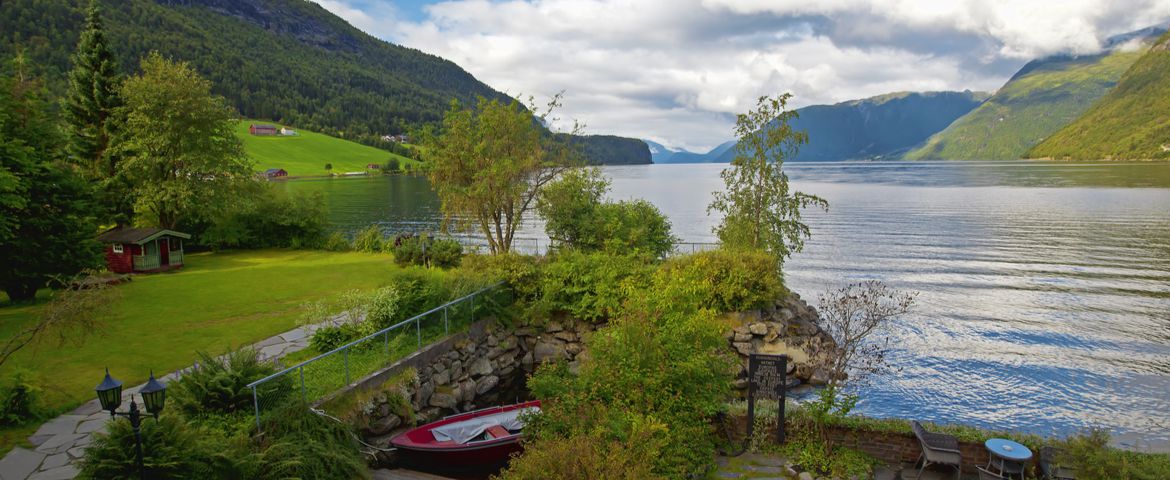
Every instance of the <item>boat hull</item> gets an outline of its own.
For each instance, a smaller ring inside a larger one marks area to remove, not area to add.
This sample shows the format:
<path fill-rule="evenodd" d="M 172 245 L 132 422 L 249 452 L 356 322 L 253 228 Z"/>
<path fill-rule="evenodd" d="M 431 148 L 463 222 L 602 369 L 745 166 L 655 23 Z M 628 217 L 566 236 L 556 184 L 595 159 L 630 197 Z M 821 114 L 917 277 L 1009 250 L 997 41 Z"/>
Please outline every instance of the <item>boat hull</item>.
<path fill-rule="evenodd" d="M 413 469 L 443 473 L 472 473 L 493 472 L 505 466 L 512 455 L 522 450 L 520 433 L 484 441 L 480 441 L 458 444 L 449 441 L 441 442 L 436 440 L 431 429 L 496 414 L 540 406 L 540 401 L 532 401 L 518 404 L 492 408 L 456 415 L 409 430 L 392 438 L 390 444 L 398 450 L 398 462 Z"/>

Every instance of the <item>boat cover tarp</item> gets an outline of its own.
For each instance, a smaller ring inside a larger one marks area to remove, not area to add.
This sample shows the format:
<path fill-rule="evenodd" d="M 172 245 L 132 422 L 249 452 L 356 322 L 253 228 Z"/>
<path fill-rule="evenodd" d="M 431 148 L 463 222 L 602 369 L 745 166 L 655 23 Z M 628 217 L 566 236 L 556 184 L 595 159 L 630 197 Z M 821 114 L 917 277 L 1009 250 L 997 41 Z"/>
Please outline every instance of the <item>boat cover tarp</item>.
<path fill-rule="evenodd" d="M 472 418 L 454 423 L 433 428 L 431 431 L 437 442 L 452 441 L 457 444 L 464 444 L 479 436 L 490 427 L 498 425 L 508 430 L 521 430 L 524 425 L 520 417 L 525 413 L 539 411 L 539 407 L 528 407 Z"/>

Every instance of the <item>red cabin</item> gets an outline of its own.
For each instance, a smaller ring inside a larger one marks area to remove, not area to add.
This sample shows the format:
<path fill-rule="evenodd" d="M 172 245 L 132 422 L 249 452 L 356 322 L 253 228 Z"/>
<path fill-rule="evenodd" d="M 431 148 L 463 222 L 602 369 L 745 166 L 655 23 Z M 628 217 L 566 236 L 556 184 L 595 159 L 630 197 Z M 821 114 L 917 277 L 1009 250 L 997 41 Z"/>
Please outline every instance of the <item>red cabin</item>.
<path fill-rule="evenodd" d="M 272 136 L 277 135 L 278 131 L 277 127 L 275 125 L 267 124 L 251 124 L 249 127 L 249 133 L 253 135 L 262 136 Z"/>
<path fill-rule="evenodd" d="M 181 268 L 184 260 L 183 241 L 192 238 L 189 234 L 158 228 L 114 228 L 98 236 L 98 240 L 106 244 L 105 253 L 108 270 L 117 273 L 153 272 Z"/>

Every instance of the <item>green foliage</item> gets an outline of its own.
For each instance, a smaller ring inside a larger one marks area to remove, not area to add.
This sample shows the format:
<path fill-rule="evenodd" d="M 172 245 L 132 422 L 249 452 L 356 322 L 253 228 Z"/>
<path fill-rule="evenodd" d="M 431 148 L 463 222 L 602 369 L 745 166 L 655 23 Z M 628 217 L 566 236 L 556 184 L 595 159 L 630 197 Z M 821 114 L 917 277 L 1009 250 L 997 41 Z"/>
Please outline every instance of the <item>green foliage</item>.
<path fill-rule="evenodd" d="M 514 100 L 508 103 L 480 97 L 476 108 L 462 108 L 456 100 L 452 102 L 439 130 L 428 129 L 421 136 L 429 165 L 428 178 L 440 199 L 445 228 L 452 223 L 457 229 L 478 231 L 487 239 L 492 254 L 510 252 L 514 236 L 526 212 L 530 210 L 544 185 L 551 181 L 568 165 L 577 160 L 577 152 L 564 142 L 557 142 L 543 133 L 539 125 L 546 115 L 537 116 Z M 558 105 L 558 96 L 550 105 L 550 109 Z"/>
<path fill-rule="evenodd" d="M 214 357 L 204 352 L 199 352 L 198 367 L 180 377 L 179 381 L 173 383 L 171 397 L 174 408 L 190 416 L 210 414 L 228 414 L 253 409 L 253 391 L 246 385 L 276 372 L 274 364 L 260 360 L 256 351 L 250 347 L 228 353 L 224 359 Z M 279 380 L 263 384 L 257 391 L 260 401 L 265 404 L 272 405 L 279 402 L 291 392 L 291 379 L 282 376 Z"/>
<path fill-rule="evenodd" d="M 197 479 L 208 478 L 212 470 L 211 459 L 215 455 L 210 445 L 200 441 L 200 431 L 190 428 L 177 415 L 162 415 L 157 420 L 150 418 L 142 420 L 141 431 L 144 471 L 143 478 L 152 479 Z M 79 475 L 81 479 L 120 479 L 139 478 L 135 454 L 136 438 L 130 422 L 120 419 L 109 423 L 107 432 L 94 434 L 92 442 L 86 449 Z"/>
<path fill-rule="evenodd" d="M 538 297 L 541 290 L 541 284 L 540 280 L 541 272 L 540 258 L 532 256 L 523 255 L 512 252 L 498 255 L 483 255 L 475 254 L 464 257 L 462 263 L 462 271 L 473 277 L 481 279 L 488 283 L 502 280 L 510 290 L 514 292 L 517 300 L 528 302 L 535 301 Z"/>
<path fill-rule="evenodd" d="M 334 232 L 324 239 L 322 247 L 324 250 L 334 252 L 345 252 L 350 250 L 351 246 L 349 239 L 341 232 Z"/>
<path fill-rule="evenodd" d="M 377 225 L 371 225 L 358 233 L 353 241 L 352 248 L 355 251 L 370 253 L 382 252 L 385 241 L 382 231 Z"/>
<path fill-rule="evenodd" d="M 658 457 L 664 426 L 646 420 L 630 426 L 628 430 L 616 434 L 600 429 L 589 431 L 570 437 L 552 437 L 528 444 L 523 455 L 514 457 L 507 469 L 498 476 L 502 480 L 542 480 L 552 478 L 567 480 L 613 479 L 618 480 L 655 480 L 668 478 L 653 471 L 654 464 Z M 599 416 L 592 412 L 593 418 L 608 418 L 608 411 Z"/>
<path fill-rule="evenodd" d="M 575 251 L 559 252 L 544 268 L 540 281 L 540 307 L 551 312 L 565 312 L 578 319 L 598 321 L 614 318 L 622 312 L 624 301 L 634 292 L 642 290 L 649 282 L 653 267 L 642 257 L 633 255 L 617 255 L 605 253 L 587 253 Z"/>
<path fill-rule="evenodd" d="M 346 479 L 362 479 L 369 478 L 368 470 L 352 431 L 349 427 L 327 418 L 313 413 L 300 404 L 293 404 L 274 411 L 264 419 L 263 426 L 264 436 L 258 441 L 262 457 L 260 478 Z"/>
<path fill-rule="evenodd" d="M 32 73 L 23 56 L 13 61 L 11 72 L 6 72 L 0 80 L 0 140 L 0 269 L 0 286 L 13 302 L 33 301 L 36 290 L 43 287 L 53 275 L 70 276 L 99 264 L 100 248 L 94 239 L 95 227 L 91 190 L 68 166 L 62 163 L 61 140 L 40 80 Z"/>
<path fill-rule="evenodd" d="M 649 461 L 653 474 L 669 478 L 680 478 L 705 471 L 714 453 L 714 438 L 709 419 L 721 406 L 730 389 L 735 361 L 727 351 L 721 328 L 711 315 L 698 313 L 678 314 L 639 309 L 611 322 L 609 326 L 596 332 L 588 341 L 589 357 L 581 362 L 579 375 L 573 376 L 564 364 L 544 365 L 528 381 L 534 395 L 547 401 L 543 413 L 535 417 L 526 428 L 538 452 L 545 441 L 586 436 L 598 436 L 607 441 L 615 441 L 631 451 L 636 461 Z"/>
<path fill-rule="evenodd" d="M 304 128 L 296 128 L 297 134 L 292 136 L 279 135 L 269 136 L 252 135 L 249 131 L 250 125 L 258 123 L 272 123 L 267 121 L 243 119 L 236 122 L 234 127 L 236 136 L 242 141 L 246 153 L 255 163 L 255 170 L 262 171 L 271 168 L 281 168 L 286 170 L 290 176 L 300 176 L 365 171 L 367 165 L 384 163 L 388 155 L 402 162 L 415 162 L 404 157 L 397 156 L 382 149 L 356 142 L 354 138 L 338 138 Z M 324 165 L 323 171 L 321 161 L 324 157 L 331 160 Z"/>
<path fill-rule="evenodd" d="M 1170 122 L 1166 121 L 1166 112 L 1170 107 L 1170 87 L 1165 80 L 1170 69 L 1170 32 L 1159 38 L 1121 77 L 1116 87 L 1103 97 L 1081 116 L 1027 152 L 1029 158 L 1049 158 L 1083 160 L 1164 159 L 1170 158 Z"/>
<path fill-rule="evenodd" d="M 801 435 L 794 435 L 785 442 L 779 449 L 782 455 L 801 467 L 805 471 L 815 472 L 818 477 L 822 475 L 834 478 L 870 478 L 874 467 L 880 462 L 876 459 L 862 452 L 839 446 L 834 447 L 813 436 Z"/>
<path fill-rule="evenodd" d="M 31 372 L 24 370 L 17 370 L 6 379 L 0 386 L 0 426 L 10 426 L 23 425 L 40 418 L 41 410 L 39 399 L 42 390 L 31 381 Z"/>
<path fill-rule="evenodd" d="M 807 134 L 794 130 L 791 123 L 796 117 L 796 112 L 785 109 L 791 94 L 785 94 L 775 98 L 760 97 L 755 110 L 737 116 L 735 157 L 730 166 L 721 173 L 726 190 L 715 192 L 713 201 L 707 210 L 723 214 L 722 222 L 714 229 L 724 247 L 736 249 L 763 249 L 773 254 L 781 263 L 792 254 L 801 251 L 804 239 L 810 235 L 809 229 L 801 220 L 801 210 L 810 206 L 828 209 L 828 203 L 819 197 L 789 190 L 788 177 L 782 170 L 783 162 L 795 155 L 800 145 L 807 142 Z"/>
<path fill-rule="evenodd" d="M 324 244 L 326 228 L 328 224 L 323 196 L 318 192 L 309 195 L 288 193 L 269 185 L 263 185 L 255 196 L 240 198 L 221 215 L 213 219 L 207 229 L 198 238 L 199 243 L 216 248 L 260 248 L 283 247 L 306 248 Z"/>
<path fill-rule="evenodd" d="M 462 260 L 463 246 L 454 239 L 440 239 L 434 238 L 424 233 L 420 235 L 399 236 L 392 244 L 387 244 L 388 249 L 394 254 L 395 262 L 401 266 L 431 266 L 441 268 L 450 268 L 459 266 Z"/>
<path fill-rule="evenodd" d="M 780 273 L 776 270 L 776 259 L 772 254 L 758 250 L 733 251 L 720 249 L 671 258 L 665 261 L 655 272 L 653 288 L 675 308 L 710 309 L 718 313 L 747 311 L 764 307 L 782 297 L 786 292 Z"/>
<path fill-rule="evenodd" d="M 1162 454 L 1146 454 L 1120 450 L 1109 447 L 1110 436 L 1107 431 L 1100 429 L 1093 429 L 1081 434 L 1056 443 L 1061 450 L 1056 459 L 1056 464 L 1076 469 L 1077 479 L 1092 480 L 1110 480 L 1114 479 L 1135 480 L 1164 480 L 1170 469 L 1170 455 Z"/>
<path fill-rule="evenodd" d="M 546 186 L 537 201 L 537 211 L 546 221 L 546 231 L 550 237 L 563 245 L 585 251 L 603 251 L 619 253 L 635 253 L 657 258 L 669 253 L 676 239 L 670 232 L 670 221 L 652 203 L 642 200 L 606 202 L 602 199 L 609 188 L 609 182 L 601 176 L 600 170 L 592 168 L 565 172 L 560 179 Z"/>
<path fill-rule="evenodd" d="M 142 60 L 142 73 L 124 81 L 120 93 L 126 105 L 119 111 L 125 125 L 113 153 L 123 157 L 118 170 L 133 186 L 134 206 L 139 223 L 166 228 L 176 228 L 179 222 L 215 218 L 248 186 L 256 181 L 242 145 L 233 132 L 235 113 L 223 98 L 211 94 L 211 83 L 203 78 L 187 63 L 171 61 L 153 52 Z"/>
<path fill-rule="evenodd" d="M 940 159 L 947 160 L 1005 160 L 1022 158 L 1029 149 L 1077 118 L 1114 86 L 1121 75 L 1140 56 L 1141 52 L 1117 51 L 1108 54 L 1071 57 L 1063 56 L 1030 62 L 984 103 L 943 130 L 930 137 L 924 145 L 907 153 L 905 157 L 912 160 Z"/>
<path fill-rule="evenodd" d="M 325 325 L 316 330 L 310 340 L 310 346 L 319 353 L 325 353 L 333 350 L 360 337 L 360 332 L 358 328 L 355 324 L 346 323 L 337 325 Z"/>

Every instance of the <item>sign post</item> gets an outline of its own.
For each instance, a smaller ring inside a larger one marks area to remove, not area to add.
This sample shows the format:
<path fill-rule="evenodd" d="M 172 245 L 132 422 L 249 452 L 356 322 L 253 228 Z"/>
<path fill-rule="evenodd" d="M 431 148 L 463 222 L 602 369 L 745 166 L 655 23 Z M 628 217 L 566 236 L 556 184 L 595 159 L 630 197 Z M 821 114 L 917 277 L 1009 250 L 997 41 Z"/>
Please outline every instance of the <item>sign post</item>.
<path fill-rule="evenodd" d="M 748 416 L 747 435 L 750 439 L 753 434 L 755 419 L 755 398 L 764 398 L 775 399 L 779 402 L 777 414 L 777 443 L 785 443 L 785 413 L 787 373 L 787 365 L 788 357 L 784 355 L 749 354 L 747 403 L 747 412 Z"/>

